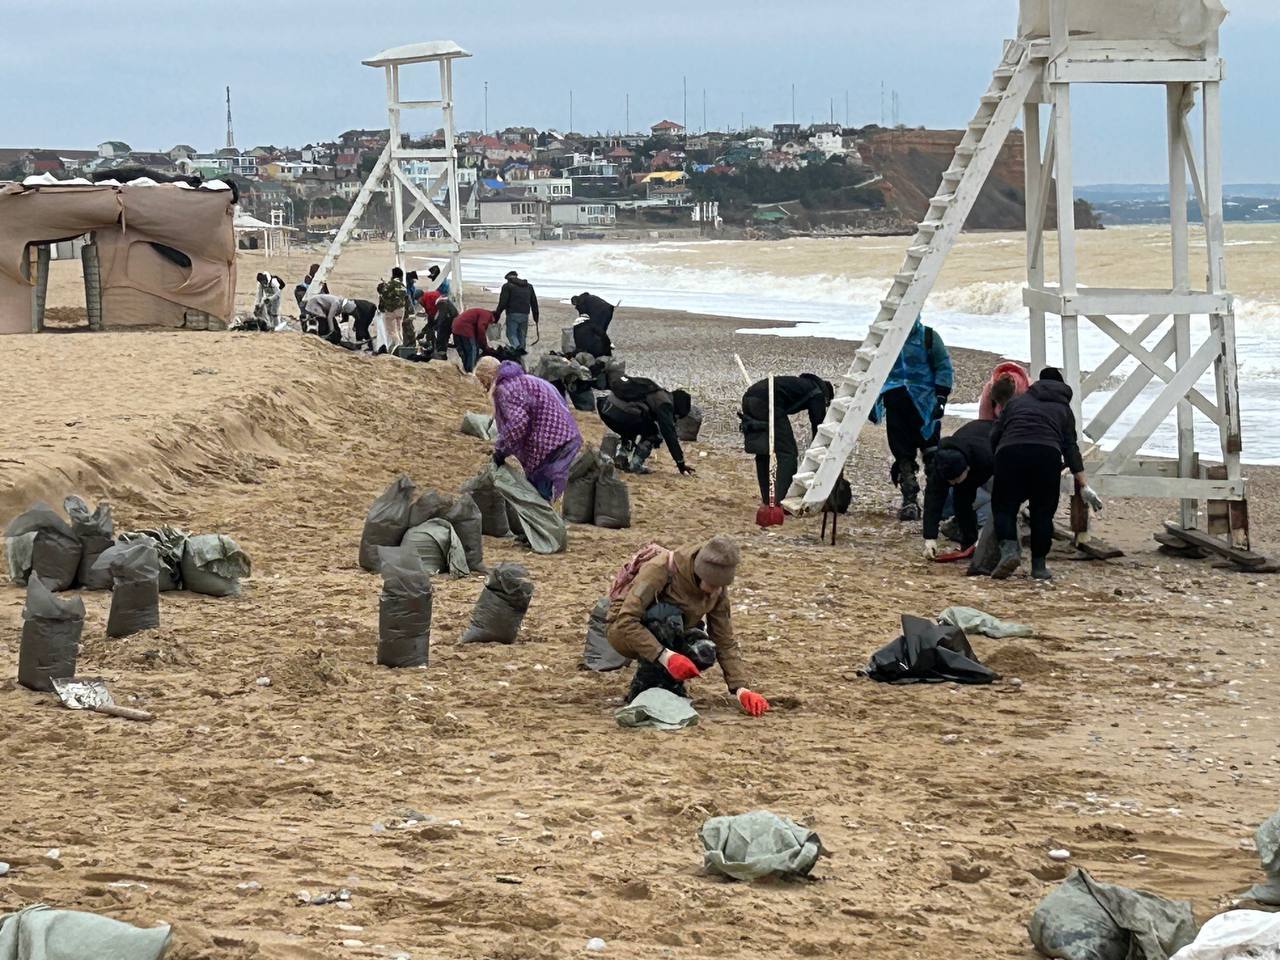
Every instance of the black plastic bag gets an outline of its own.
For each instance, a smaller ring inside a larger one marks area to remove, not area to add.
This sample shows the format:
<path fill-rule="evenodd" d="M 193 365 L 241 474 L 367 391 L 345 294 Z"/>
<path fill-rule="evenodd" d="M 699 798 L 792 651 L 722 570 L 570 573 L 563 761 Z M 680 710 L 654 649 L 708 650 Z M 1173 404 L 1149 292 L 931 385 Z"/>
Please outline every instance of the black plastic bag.
<path fill-rule="evenodd" d="M 691 404 L 689 413 L 684 417 L 679 418 L 676 422 L 677 438 L 683 442 L 697 442 L 704 420 L 704 414 L 702 408 L 696 404 Z"/>
<path fill-rule="evenodd" d="M 64 499 L 63 505 L 71 521 L 72 530 L 82 544 L 82 553 L 77 575 L 77 582 L 82 588 L 90 590 L 108 590 L 111 586 L 111 577 L 105 573 L 94 574 L 91 569 L 99 556 L 114 543 L 113 523 L 110 503 L 103 501 L 92 512 L 85 501 L 77 496 L 69 496 Z"/>
<path fill-rule="evenodd" d="M 688 657 L 703 673 L 715 665 L 718 658 L 718 651 L 706 632 L 699 627 L 686 628 L 682 611 L 671 603 L 659 602 L 652 605 L 644 614 L 642 623 L 664 648 Z M 687 692 L 683 682 L 677 681 L 656 661 L 638 660 L 626 698 L 629 703 L 641 693 L 654 687 L 666 690 L 678 696 L 687 698 Z"/>
<path fill-rule="evenodd" d="M 82 552 L 81 544 L 72 529 L 54 509 L 42 501 L 38 501 L 11 522 L 3 534 L 9 539 L 32 533 L 36 534 L 32 547 L 30 574 L 39 575 L 47 589 L 56 592 L 72 588 L 78 574 Z"/>
<path fill-rule="evenodd" d="M 131 542 L 118 543 L 103 553 L 95 564 L 95 571 L 105 570 L 113 577 L 113 594 L 107 624 L 107 635 L 111 637 L 123 637 L 159 626 L 159 589 L 160 563 L 155 542 L 145 537 Z"/>
<path fill-rule="evenodd" d="M 607 640 L 608 623 L 607 621 L 610 605 L 609 597 L 604 597 L 595 604 L 589 617 L 582 660 L 583 668 L 598 672 L 606 672 L 620 669 L 629 663 L 630 659 L 617 652 Z"/>
<path fill-rule="evenodd" d="M 595 488 L 594 522 L 596 526 L 608 529 L 624 529 L 631 527 L 631 504 L 627 485 L 618 474 L 614 465 L 607 461 L 601 464 Z"/>
<path fill-rule="evenodd" d="M 998 679 L 1000 675 L 979 663 L 963 631 L 957 627 L 903 614 L 902 619 L 903 634 L 873 654 L 865 671 L 869 679 L 896 684 L 950 682 L 969 684 L 986 684 Z"/>
<path fill-rule="evenodd" d="M 398 547 L 404 535 L 410 527 L 410 512 L 413 504 L 416 487 L 407 475 L 401 475 L 374 501 L 368 511 L 362 534 L 359 552 L 359 565 L 369 572 L 377 572 L 379 560 L 378 547 Z"/>
<path fill-rule="evenodd" d="M 496 488 L 492 471 L 487 471 L 463 484 L 460 489 L 471 497 L 480 511 L 483 536 L 504 538 L 510 535 L 511 529 L 508 521 L 506 501 Z"/>
<path fill-rule="evenodd" d="M 379 639 L 377 651 L 377 664 L 395 668 L 422 666 L 428 664 L 433 595 L 430 579 L 413 550 L 379 547 L 381 573 L 383 581 L 379 610 Z"/>
<path fill-rule="evenodd" d="M 490 571 L 484 587 L 474 607 L 470 625 L 461 637 L 463 643 L 487 642 L 509 644 L 516 641 L 523 618 L 531 602 L 534 586 L 527 569 L 520 564 L 503 563 L 497 565 Z"/>
<path fill-rule="evenodd" d="M 574 408 L 579 411 L 592 412 L 596 411 L 596 396 L 590 381 L 575 381 L 569 384 L 568 389 L 570 400 Z"/>
<path fill-rule="evenodd" d="M 600 458 L 597 452 L 588 448 L 583 448 L 570 467 L 561 508 L 563 518 L 566 523 L 583 524 L 593 524 L 595 516 L 596 484 L 600 468 Z"/>
<path fill-rule="evenodd" d="M 52 678 L 68 678 L 74 676 L 78 650 L 85 614 L 83 600 L 77 596 L 61 601 L 46 587 L 39 576 L 33 574 L 29 579 L 26 602 L 22 611 L 23 624 L 18 661 L 18 682 L 31 690 L 53 691 Z"/>

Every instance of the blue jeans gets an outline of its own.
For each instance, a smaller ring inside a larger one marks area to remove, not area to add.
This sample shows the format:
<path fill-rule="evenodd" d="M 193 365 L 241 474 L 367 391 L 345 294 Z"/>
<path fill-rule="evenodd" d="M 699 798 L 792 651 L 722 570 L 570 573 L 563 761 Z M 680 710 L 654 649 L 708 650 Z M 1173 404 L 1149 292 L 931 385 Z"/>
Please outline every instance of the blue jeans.
<path fill-rule="evenodd" d="M 454 339 L 464 372 L 470 373 L 474 370 L 479 354 L 479 346 L 477 340 L 470 337 L 455 335 Z"/>
<path fill-rule="evenodd" d="M 525 351 L 527 342 L 527 331 L 529 323 L 529 314 L 508 313 L 506 319 L 506 336 L 511 349 L 519 351 Z"/>

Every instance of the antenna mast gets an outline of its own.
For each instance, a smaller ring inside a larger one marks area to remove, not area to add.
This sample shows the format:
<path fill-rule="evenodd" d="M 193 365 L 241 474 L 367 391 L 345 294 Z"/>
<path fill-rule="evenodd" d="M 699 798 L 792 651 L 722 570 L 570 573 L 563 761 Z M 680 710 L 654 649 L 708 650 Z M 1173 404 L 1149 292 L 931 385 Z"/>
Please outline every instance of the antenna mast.
<path fill-rule="evenodd" d="M 226 116 L 226 147 L 233 150 L 235 146 L 232 119 L 230 89 L 229 84 L 226 88 L 226 105 L 227 109 Z"/>

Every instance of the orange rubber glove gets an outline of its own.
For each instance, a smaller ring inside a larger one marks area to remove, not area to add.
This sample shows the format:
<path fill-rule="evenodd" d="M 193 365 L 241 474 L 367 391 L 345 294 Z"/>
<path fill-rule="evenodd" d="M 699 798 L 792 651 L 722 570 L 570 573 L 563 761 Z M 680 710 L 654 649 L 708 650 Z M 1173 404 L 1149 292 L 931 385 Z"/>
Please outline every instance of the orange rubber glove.
<path fill-rule="evenodd" d="M 700 676 L 700 670 L 690 659 L 681 654 L 668 650 L 660 656 L 659 661 L 674 680 L 681 681 L 690 680 Z"/>
<path fill-rule="evenodd" d="M 759 694 L 745 688 L 741 688 L 737 692 L 736 696 L 743 710 L 752 717 L 759 717 L 767 711 L 770 706 L 767 700 Z"/>

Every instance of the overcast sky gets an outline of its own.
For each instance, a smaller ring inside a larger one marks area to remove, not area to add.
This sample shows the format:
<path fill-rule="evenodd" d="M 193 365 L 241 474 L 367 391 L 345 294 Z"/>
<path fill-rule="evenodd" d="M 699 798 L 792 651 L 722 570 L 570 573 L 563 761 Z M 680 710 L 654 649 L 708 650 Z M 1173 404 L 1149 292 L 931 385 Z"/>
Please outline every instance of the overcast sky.
<path fill-rule="evenodd" d="M 799 122 L 837 118 L 858 125 L 881 121 L 881 83 L 898 93 L 905 124 L 958 128 L 968 121 L 1016 20 L 1016 0 L 695 0 L 686 3 L 614 4 L 591 0 L 456 0 L 452 4 L 423 0 L 225 0 L 178 5 L 137 0 L 126 5 L 90 0 L 0 0 L 8 24 L 0 68 L 0 146 L 90 148 L 105 139 L 123 139 L 136 149 L 166 150 L 180 141 L 207 150 L 224 145 L 224 85 L 231 84 L 237 146 L 298 144 L 332 137 L 346 128 L 386 126 L 384 78 L 359 61 L 387 47 L 423 40 L 451 38 L 475 55 L 456 66 L 459 128 L 478 129 L 484 121 L 484 83 L 489 82 L 489 126 L 568 127 L 571 89 L 577 130 L 622 129 L 629 95 L 631 128 L 686 116 L 681 79 L 687 77 L 689 127 L 702 130 L 704 89 L 711 129 L 790 121 L 793 82 Z M 1225 0 L 1233 12 L 1225 27 L 1223 51 L 1231 63 L 1224 93 L 1226 180 L 1280 182 L 1280 130 L 1275 95 L 1280 86 L 1280 1 Z M 1075 97 L 1077 182 L 1154 182 L 1166 178 L 1162 90 L 1094 87 Z M 424 131 L 428 124 L 406 113 L 406 128 Z"/>

